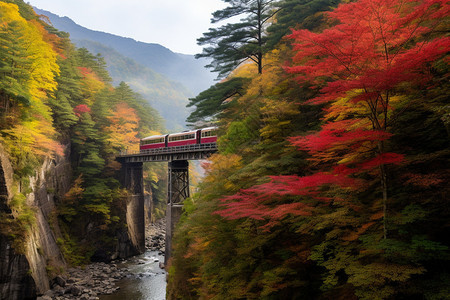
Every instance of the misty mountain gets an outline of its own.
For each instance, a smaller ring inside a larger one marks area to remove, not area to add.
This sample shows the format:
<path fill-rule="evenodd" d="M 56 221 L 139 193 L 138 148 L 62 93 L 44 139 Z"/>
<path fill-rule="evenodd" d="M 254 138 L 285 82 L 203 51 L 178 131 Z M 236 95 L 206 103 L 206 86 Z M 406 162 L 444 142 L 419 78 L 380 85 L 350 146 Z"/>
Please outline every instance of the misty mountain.
<path fill-rule="evenodd" d="M 143 96 L 161 115 L 166 121 L 166 127 L 171 130 L 179 130 L 184 127 L 185 121 L 188 115 L 188 111 L 186 107 L 189 98 L 194 94 L 181 84 L 177 82 L 171 81 L 164 76 L 144 66 L 129 58 L 124 56 L 115 50 L 100 43 L 88 40 L 81 40 L 77 42 L 77 47 L 83 47 L 94 53 L 101 53 L 107 64 L 107 68 L 110 75 L 113 79 L 113 84 L 117 86 L 122 81 L 126 82 L 131 88 Z"/>
<path fill-rule="evenodd" d="M 50 12 L 35 8 L 36 13 L 47 16 L 55 28 L 69 33 L 72 41 L 77 45 L 82 40 L 88 40 L 97 42 L 114 49 L 118 52 L 127 57 L 131 58 L 137 62 L 175 81 L 179 81 L 194 93 L 195 95 L 209 87 L 213 82 L 215 76 L 203 67 L 208 63 L 205 59 L 200 60 L 196 60 L 193 55 L 188 55 L 176 53 L 158 44 L 139 42 L 131 38 L 127 38 L 103 32 L 91 30 L 78 25 L 74 21 L 67 17 L 60 17 Z"/>
<path fill-rule="evenodd" d="M 150 102 L 166 120 L 167 128 L 172 129 L 183 127 L 188 113 L 186 106 L 189 97 L 195 96 L 200 92 L 211 86 L 214 82 L 215 76 L 203 67 L 207 64 L 206 60 L 196 60 L 193 55 L 188 55 L 176 53 L 158 44 L 139 42 L 133 39 L 88 29 L 77 24 L 68 17 L 60 17 L 50 12 L 36 8 L 34 8 L 37 14 L 47 16 L 52 25 L 58 30 L 68 32 L 73 43 L 78 47 L 84 47 L 94 54 L 100 53 L 104 57 L 107 64 L 107 68 L 116 85 L 123 80 Z"/>

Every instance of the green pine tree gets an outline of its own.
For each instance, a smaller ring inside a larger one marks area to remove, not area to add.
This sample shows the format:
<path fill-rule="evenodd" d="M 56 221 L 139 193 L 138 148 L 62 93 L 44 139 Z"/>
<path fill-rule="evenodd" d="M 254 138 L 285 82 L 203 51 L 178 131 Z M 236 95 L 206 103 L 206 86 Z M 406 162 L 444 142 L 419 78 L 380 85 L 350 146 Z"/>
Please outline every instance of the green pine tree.
<path fill-rule="evenodd" d="M 241 17 L 240 22 L 234 23 L 228 23 L 217 28 L 210 28 L 208 32 L 204 33 L 197 41 L 200 46 L 211 45 L 203 48 L 203 52 L 196 55 L 196 58 L 206 57 L 212 58 L 212 62 L 207 67 L 218 73 L 218 77 L 225 77 L 240 64 L 246 61 L 252 61 L 257 64 L 259 73 L 262 73 L 263 65 L 263 56 L 266 50 L 267 37 L 264 30 L 275 13 L 274 6 L 274 0 L 255 0 L 251 1 L 241 0 L 223 0 L 230 5 L 213 13 L 212 23 L 216 23 L 233 18 Z"/>

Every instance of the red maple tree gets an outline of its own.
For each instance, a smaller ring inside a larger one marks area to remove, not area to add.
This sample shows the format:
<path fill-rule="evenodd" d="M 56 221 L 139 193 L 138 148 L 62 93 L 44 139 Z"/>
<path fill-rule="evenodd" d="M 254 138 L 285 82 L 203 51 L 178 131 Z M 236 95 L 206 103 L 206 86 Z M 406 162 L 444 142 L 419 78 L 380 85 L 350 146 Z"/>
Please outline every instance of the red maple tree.
<path fill-rule="evenodd" d="M 294 41 L 294 66 L 286 68 L 288 72 L 296 74 L 298 82 L 312 84 L 320 93 L 310 103 L 329 103 L 325 110 L 324 124 L 319 132 L 307 136 L 291 138 L 291 143 L 311 155 L 311 162 L 320 172 L 306 177 L 290 176 L 274 176 L 269 183 L 257 186 L 224 199 L 224 209 L 216 213 L 230 219 L 246 217 L 266 220 L 268 228 L 288 214 L 304 215 L 309 213 L 314 205 L 308 205 L 307 199 L 329 202 L 330 198 L 321 196 L 320 186 L 333 185 L 343 188 L 359 188 L 361 183 L 357 178 L 364 173 L 379 178 L 382 193 L 384 238 L 387 234 L 386 217 L 388 198 L 388 186 L 387 165 L 401 163 L 404 159 L 402 154 L 388 152 L 386 144 L 391 136 L 389 130 L 398 112 L 395 108 L 407 101 L 408 86 L 423 85 L 430 77 L 430 64 L 448 53 L 450 38 L 432 35 L 449 13 L 449 4 L 442 0 L 415 1 L 409 0 L 361 0 L 356 2 L 342 4 L 327 15 L 338 24 L 319 33 L 303 30 L 294 31 L 289 37 Z M 285 195 L 301 195 L 303 200 L 286 203 L 276 200 Z"/>
<path fill-rule="evenodd" d="M 88 106 L 84 104 L 79 104 L 81 105 L 78 105 L 73 109 L 76 115 L 79 117 L 82 115 L 80 114 L 87 113 L 91 112 L 91 110 Z"/>

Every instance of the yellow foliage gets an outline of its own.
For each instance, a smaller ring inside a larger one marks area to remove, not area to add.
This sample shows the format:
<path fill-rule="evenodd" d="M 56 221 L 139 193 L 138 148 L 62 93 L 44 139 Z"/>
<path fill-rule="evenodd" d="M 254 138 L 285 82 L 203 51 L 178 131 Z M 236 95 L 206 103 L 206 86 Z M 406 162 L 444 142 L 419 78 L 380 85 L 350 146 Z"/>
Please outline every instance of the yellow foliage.
<path fill-rule="evenodd" d="M 22 18 L 19 12 L 18 6 L 16 4 L 8 3 L 2 1 L 1 3 L 0 1 L 0 9 L 1 13 L 0 18 L 1 16 L 0 23 L 2 25 L 4 25 L 11 21 L 15 20 L 23 24 L 26 24 L 26 20 Z"/>
<path fill-rule="evenodd" d="M 367 117 L 370 113 L 370 109 L 366 102 L 362 101 L 357 103 L 356 104 L 350 101 L 353 98 L 360 94 L 365 92 L 362 90 L 354 90 L 348 93 L 348 97 L 345 97 L 338 99 L 332 103 L 330 108 L 326 110 L 328 112 L 324 116 L 324 120 L 333 120 L 337 121 L 346 119 L 350 116 L 354 117 L 355 116 L 359 116 L 363 118 Z"/>
<path fill-rule="evenodd" d="M 55 80 L 55 76 L 59 74 L 60 71 L 57 62 L 57 53 L 52 49 L 51 45 L 45 42 L 42 35 L 39 31 L 33 24 L 29 24 L 30 31 L 29 32 L 29 47 L 31 54 L 32 64 L 31 69 L 30 92 L 33 97 L 42 101 L 46 98 L 48 92 L 54 91 L 57 87 L 57 83 Z"/>
<path fill-rule="evenodd" d="M 9 153 L 13 156 L 13 160 L 15 163 L 15 167 L 26 163 L 26 159 L 32 161 L 31 152 L 33 156 L 47 157 L 51 158 L 54 154 L 63 156 L 63 148 L 59 143 L 52 139 L 48 132 L 46 135 L 46 123 L 35 120 L 30 120 L 17 125 L 12 128 L 7 130 L 3 130 L 4 134 L 6 135 L 3 140 L 4 143 L 8 149 Z"/>
<path fill-rule="evenodd" d="M 259 104 L 259 102 L 266 102 L 265 105 L 269 105 L 274 108 L 281 114 L 287 111 L 279 111 L 288 109 L 290 114 L 294 108 L 287 103 L 281 103 L 282 107 L 276 107 L 281 100 L 280 97 L 285 91 L 289 82 L 288 77 L 283 67 L 286 56 L 287 47 L 281 45 L 280 49 L 273 50 L 264 56 L 264 64 L 262 73 L 258 75 L 257 66 L 253 63 L 248 63 L 240 65 L 229 77 L 239 77 L 250 78 L 251 82 L 244 94 L 237 99 L 240 109 L 240 113 L 242 117 L 246 117 L 250 108 L 255 104 Z M 274 97 L 279 98 L 271 103 L 270 100 L 265 101 L 265 98 Z M 264 112 L 268 112 L 269 107 L 268 106 Z"/>
<path fill-rule="evenodd" d="M 50 109 L 46 104 L 47 94 L 52 92 L 58 87 L 54 77 L 60 72 L 59 67 L 56 61 L 57 55 L 53 50 L 51 45 L 44 41 L 43 32 L 37 27 L 37 23 L 25 20 L 20 14 L 17 5 L 3 2 L 0 2 L 0 9 L 1 15 L 0 24 L 7 27 L 9 23 L 14 22 L 21 30 L 20 32 L 25 49 L 29 56 L 28 58 L 31 64 L 28 70 L 30 77 L 27 85 L 29 94 L 31 95 L 30 103 L 30 107 L 20 107 L 31 118 L 27 118 L 21 121 L 15 119 L 16 124 L 9 129 L 3 131 L 5 135 L 4 141 L 8 146 L 9 152 L 16 155 L 16 160 L 20 160 L 20 157 L 26 157 L 30 153 L 36 156 L 43 156 L 50 157 L 56 154 L 63 155 L 63 148 L 53 139 L 56 134 L 52 124 L 52 119 Z"/>
<path fill-rule="evenodd" d="M 55 90 L 57 86 L 55 79 L 55 76 L 60 72 L 58 64 L 56 63 L 57 55 L 52 46 L 44 41 L 42 33 L 35 23 L 29 22 L 22 17 L 19 12 L 18 6 L 10 3 L 0 2 L 1 19 L 0 24 L 5 26 L 11 22 L 16 22 L 20 27 L 22 29 L 23 39 L 30 56 L 31 65 L 29 70 L 31 76 L 29 84 L 30 88 L 30 94 L 36 99 L 40 99 L 40 101 L 46 98 L 46 92 L 50 92 Z"/>
<path fill-rule="evenodd" d="M 257 68 L 256 64 L 250 62 L 248 63 L 243 63 L 230 74 L 230 77 L 238 77 L 253 78 L 257 72 Z"/>
<path fill-rule="evenodd" d="M 286 74 L 285 70 L 282 68 L 283 54 L 284 53 L 282 49 L 276 49 L 266 54 L 264 58 L 265 63 L 263 68 L 263 72 L 259 76 L 255 76 L 250 87 L 247 92 L 247 94 L 252 95 L 277 95 L 282 91 L 278 88 L 284 84 L 281 83 L 285 80 Z"/>
<path fill-rule="evenodd" d="M 137 137 L 137 132 L 139 125 L 139 118 L 136 113 L 134 109 L 130 107 L 125 103 L 121 102 L 116 105 L 115 110 L 111 112 L 111 116 L 107 118 L 112 124 L 106 128 L 106 131 L 109 132 L 109 136 L 108 141 L 115 147 L 123 149 L 127 149 L 133 151 L 138 151 L 139 141 Z"/>
<path fill-rule="evenodd" d="M 232 191 L 238 187 L 229 179 L 230 174 L 231 176 L 236 171 L 243 167 L 242 166 L 241 156 L 234 154 L 223 155 L 221 154 L 215 154 L 210 157 L 210 163 L 204 165 L 207 175 L 203 181 L 206 185 L 215 186 L 220 182 L 220 185 L 226 189 Z"/>
<path fill-rule="evenodd" d="M 83 74 L 82 87 L 82 91 L 86 102 L 90 107 L 93 103 L 94 99 L 94 95 L 101 90 L 105 88 L 105 83 L 93 72 L 82 72 Z"/>

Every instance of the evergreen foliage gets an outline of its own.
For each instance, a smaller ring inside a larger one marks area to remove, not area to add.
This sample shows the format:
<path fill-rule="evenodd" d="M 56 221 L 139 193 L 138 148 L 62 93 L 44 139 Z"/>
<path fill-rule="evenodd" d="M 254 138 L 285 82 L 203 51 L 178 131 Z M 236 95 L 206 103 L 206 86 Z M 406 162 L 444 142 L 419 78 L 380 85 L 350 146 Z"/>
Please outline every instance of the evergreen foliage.
<path fill-rule="evenodd" d="M 226 76 L 234 69 L 242 63 L 247 61 L 252 61 L 257 64 L 258 72 L 261 73 L 263 66 L 263 57 L 267 40 L 265 30 L 274 13 L 274 0 L 260 0 L 246 1 L 224 0 L 229 6 L 224 9 L 214 12 L 211 22 L 216 23 L 233 18 L 241 17 L 240 22 L 234 23 L 228 23 L 217 28 L 210 28 L 208 32 L 204 33 L 202 37 L 197 40 L 199 45 L 211 45 L 211 46 L 203 48 L 203 52 L 196 55 L 196 58 L 207 57 L 213 59 L 211 63 L 205 67 L 211 68 L 213 72 L 218 72 L 218 77 L 221 78 Z"/>
<path fill-rule="evenodd" d="M 190 98 L 187 107 L 195 106 L 195 111 L 193 111 L 187 119 L 187 122 L 194 124 L 200 121 L 205 122 L 214 122 L 221 114 L 226 112 L 228 107 L 234 103 L 233 101 L 237 96 L 241 96 L 244 89 L 244 85 L 250 81 L 246 78 L 234 77 L 228 80 L 215 84 L 208 89 L 202 92 L 196 98 Z"/>

